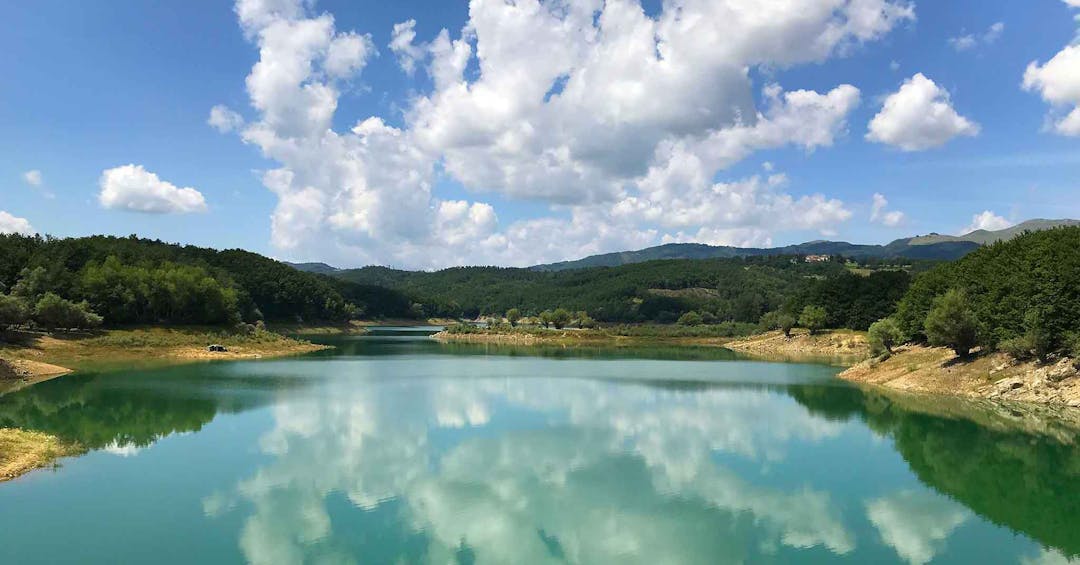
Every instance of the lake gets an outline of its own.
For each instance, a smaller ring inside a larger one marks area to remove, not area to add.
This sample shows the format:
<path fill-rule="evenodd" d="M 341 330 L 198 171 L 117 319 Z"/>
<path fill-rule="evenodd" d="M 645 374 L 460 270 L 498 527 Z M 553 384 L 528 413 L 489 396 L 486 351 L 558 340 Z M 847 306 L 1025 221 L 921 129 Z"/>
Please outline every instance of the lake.
<path fill-rule="evenodd" d="M 82 442 L 91 452 L 0 486 L 0 563 L 672 563 L 1063 563 L 1080 553 L 1080 453 L 1075 430 L 1037 418 L 1009 425 L 1010 412 L 948 400 L 922 402 L 862 391 L 833 378 L 839 369 L 828 365 L 752 362 L 716 348 L 518 348 L 438 343 L 412 331 L 388 331 L 381 335 L 325 339 L 340 346 L 334 351 L 296 359 L 208 364 L 68 376 L 0 397 L 0 426 L 39 430 Z"/>

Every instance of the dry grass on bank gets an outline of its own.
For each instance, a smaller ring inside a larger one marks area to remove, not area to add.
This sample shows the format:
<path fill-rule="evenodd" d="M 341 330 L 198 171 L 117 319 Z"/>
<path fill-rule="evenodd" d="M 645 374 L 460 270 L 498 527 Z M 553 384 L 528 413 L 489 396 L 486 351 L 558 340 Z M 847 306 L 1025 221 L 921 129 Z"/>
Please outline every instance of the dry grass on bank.
<path fill-rule="evenodd" d="M 58 458 L 80 454 L 84 451 L 77 445 L 64 442 L 57 437 L 42 433 L 0 427 L 0 482 L 10 480 L 35 469 L 52 466 Z"/>

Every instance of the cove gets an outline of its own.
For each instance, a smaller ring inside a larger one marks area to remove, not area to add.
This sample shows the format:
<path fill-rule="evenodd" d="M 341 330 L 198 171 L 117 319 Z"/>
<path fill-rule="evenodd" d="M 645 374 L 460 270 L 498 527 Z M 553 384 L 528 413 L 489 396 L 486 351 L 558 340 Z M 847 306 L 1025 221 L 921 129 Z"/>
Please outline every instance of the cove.
<path fill-rule="evenodd" d="M 0 563 L 834 563 L 1060 563 L 1080 554 L 1080 456 L 1075 429 L 1059 424 L 1010 426 L 980 418 L 976 408 L 929 406 L 861 390 L 836 380 L 833 365 L 753 362 L 717 348 L 522 348 L 436 343 L 419 332 L 393 330 L 360 337 L 328 338 L 338 349 L 296 359 L 192 365 L 146 370 L 75 374 L 0 397 L 0 426 L 41 431 L 81 442 L 90 452 L 0 486 Z"/>

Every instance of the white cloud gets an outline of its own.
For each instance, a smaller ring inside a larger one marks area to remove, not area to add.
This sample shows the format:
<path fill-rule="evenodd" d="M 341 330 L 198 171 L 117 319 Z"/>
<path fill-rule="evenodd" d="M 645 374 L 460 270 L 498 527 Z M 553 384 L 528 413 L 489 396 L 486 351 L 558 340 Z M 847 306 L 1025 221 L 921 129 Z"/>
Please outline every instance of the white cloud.
<path fill-rule="evenodd" d="M 416 20 L 411 19 L 393 26 L 392 37 L 389 47 L 397 57 L 400 66 L 407 74 L 411 75 L 415 72 L 416 64 L 424 55 L 424 48 L 414 44 L 416 36 L 415 28 Z"/>
<path fill-rule="evenodd" d="M 996 215 L 991 210 L 987 210 L 973 216 L 971 224 L 967 226 L 961 231 L 961 235 L 967 234 L 979 230 L 996 231 L 1011 227 L 1014 223 L 1001 216 Z"/>
<path fill-rule="evenodd" d="M 956 50 L 960 52 L 972 50 L 980 46 L 990 45 L 996 42 L 1004 32 L 1005 26 L 1003 22 L 999 22 L 992 24 L 983 34 L 966 34 L 948 39 L 948 44 Z"/>
<path fill-rule="evenodd" d="M 223 105 L 216 105 L 211 108 L 207 123 L 216 129 L 220 132 L 225 133 L 240 129 L 244 125 L 244 120 L 238 113 Z"/>
<path fill-rule="evenodd" d="M 899 90 L 886 98 L 882 109 L 869 124 L 868 140 L 895 146 L 905 151 L 921 151 L 941 146 L 957 136 L 975 136 L 980 132 L 980 126 L 957 113 L 952 107 L 949 93 L 919 72 L 904 83 Z"/>
<path fill-rule="evenodd" d="M 100 188 L 99 203 L 106 208 L 148 213 L 182 213 L 205 212 L 207 208 L 203 195 L 194 188 L 179 188 L 169 182 L 162 180 L 155 174 L 146 170 L 140 165 L 129 164 L 103 171 L 99 184 Z"/>
<path fill-rule="evenodd" d="M 866 505 L 868 518 L 878 530 L 883 541 L 894 549 L 900 557 L 912 565 L 922 565 L 931 561 L 935 555 L 944 549 L 945 541 L 955 529 L 971 516 L 965 508 L 945 497 L 922 491 L 902 491 L 895 494 L 869 501 Z"/>
<path fill-rule="evenodd" d="M 35 188 L 43 185 L 43 176 L 40 170 L 28 170 L 22 175 L 25 183 Z"/>
<path fill-rule="evenodd" d="M 902 224 L 905 219 L 905 213 L 898 211 L 887 211 L 888 202 L 884 195 L 879 193 L 875 193 L 872 198 L 872 202 L 870 220 L 873 223 L 879 223 L 888 227 L 896 227 Z"/>
<path fill-rule="evenodd" d="M 766 86 L 765 106 L 755 106 L 749 67 L 786 67 L 819 62 L 878 38 L 915 17 L 913 5 L 896 0 L 786 0 L 765 6 L 746 0 L 688 0 L 651 18 L 634 2 L 568 1 L 471 2 L 469 20 L 459 36 L 444 29 L 429 41 L 418 40 L 413 19 L 395 25 L 389 48 L 405 71 L 428 73 L 433 87 L 410 100 L 402 126 L 392 127 L 376 116 L 362 120 L 348 133 L 330 129 L 340 93 L 332 46 L 353 34 L 336 31 L 331 15 L 317 15 L 303 2 L 241 0 L 236 7 L 245 35 L 259 47 L 260 56 L 246 83 L 257 117 L 240 134 L 280 167 L 264 175 L 264 182 L 280 199 L 273 217 L 273 244 L 298 258 L 314 257 L 426 267 L 465 263 L 528 264 L 694 236 L 761 242 L 785 227 L 831 232 L 850 215 L 842 202 L 822 195 L 797 196 L 758 181 L 712 182 L 717 173 L 761 149 L 794 145 L 808 151 L 829 146 L 846 133 L 846 118 L 860 100 L 858 89 L 843 84 L 826 93 Z M 501 225 L 496 210 L 483 202 L 445 202 L 433 191 L 442 174 L 473 193 L 496 193 L 549 206 L 553 214 Z M 747 189 L 752 201 L 725 213 L 718 204 L 739 196 Z M 672 217 L 625 211 L 658 202 Z M 360 72 L 365 58 L 355 56 L 349 72 Z M 709 224 L 690 225 L 691 216 Z M 471 64 L 478 72 L 464 76 Z"/>
<path fill-rule="evenodd" d="M 1040 65 L 1036 62 L 1030 63 L 1024 75 L 1023 86 L 1025 90 L 1039 92 L 1043 99 L 1054 106 L 1055 111 L 1052 115 L 1053 130 L 1062 135 L 1073 136 L 1080 136 L 1080 44 L 1075 44 L 1066 47 L 1044 64 Z"/>
<path fill-rule="evenodd" d="M 29 221 L 24 218 L 18 217 L 0 209 L 0 234 L 16 234 L 31 235 L 36 233 Z"/>

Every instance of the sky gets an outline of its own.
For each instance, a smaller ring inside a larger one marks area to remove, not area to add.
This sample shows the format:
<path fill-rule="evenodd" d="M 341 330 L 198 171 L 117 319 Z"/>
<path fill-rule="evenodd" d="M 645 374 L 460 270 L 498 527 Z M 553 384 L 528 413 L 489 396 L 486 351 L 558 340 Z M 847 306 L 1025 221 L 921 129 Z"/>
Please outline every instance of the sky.
<path fill-rule="evenodd" d="M 431 269 L 459 265 L 528 265 L 673 242 L 766 247 L 825 239 L 877 244 L 917 234 L 999 229 L 1030 218 L 1080 218 L 1080 0 L 607 0 L 362 0 L 0 1 L 0 231 L 54 235 L 127 234 L 219 248 L 243 248 L 286 260 Z"/>

